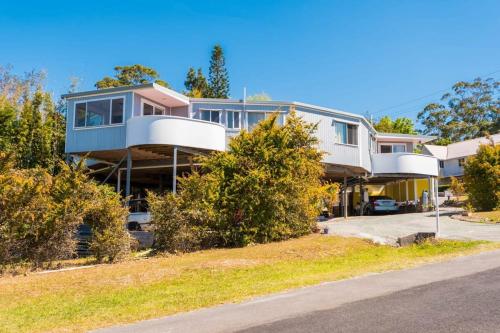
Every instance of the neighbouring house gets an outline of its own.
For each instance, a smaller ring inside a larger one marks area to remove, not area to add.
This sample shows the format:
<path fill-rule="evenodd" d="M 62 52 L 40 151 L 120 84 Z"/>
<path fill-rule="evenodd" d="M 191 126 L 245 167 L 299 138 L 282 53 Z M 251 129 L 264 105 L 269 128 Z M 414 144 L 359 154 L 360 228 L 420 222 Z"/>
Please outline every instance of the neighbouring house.
<path fill-rule="evenodd" d="M 243 100 L 190 98 L 154 83 L 136 86 L 113 88 L 68 94 L 63 96 L 66 100 L 68 109 L 67 119 L 66 152 L 76 157 L 87 156 L 93 177 L 115 185 L 117 191 L 139 202 L 147 189 L 176 191 L 176 177 L 195 168 L 194 156 L 212 151 L 224 151 L 230 139 L 243 129 L 250 130 L 261 120 L 274 112 L 279 112 L 279 122 L 283 123 L 292 110 L 306 121 L 318 124 L 317 136 L 319 140 L 319 148 L 326 153 L 323 159 L 326 179 L 342 183 L 342 193 L 339 211 L 346 215 L 354 212 L 356 205 L 365 204 L 367 195 L 387 195 L 402 203 L 419 202 L 424 191 L 435 193 L 438 170 L 438 160 L 434 155 L 413 153 L 416 147 L 436 138 L 431 136 L 378 133 L 363 116 L 334 109 L 296 102 L 263 101 L 251 102 Z"/>
<path fill-rule="evenodd" d="M 464 172 L 463 166 L 467 157 L 475 155 L 480 145 L 490 143 L 491 139 L 495 145 L 500 143 L 500 132 L 489 137 L 484 137 L 453 143 L 446 146 L 443 146 L 424 144 L 423 149 L 424 153 L 436 157 L 439 161 L 439 177 L 442 178 L 444 183 L 449 183 L 450 177 L 459 177 L 463 176 Z"/>

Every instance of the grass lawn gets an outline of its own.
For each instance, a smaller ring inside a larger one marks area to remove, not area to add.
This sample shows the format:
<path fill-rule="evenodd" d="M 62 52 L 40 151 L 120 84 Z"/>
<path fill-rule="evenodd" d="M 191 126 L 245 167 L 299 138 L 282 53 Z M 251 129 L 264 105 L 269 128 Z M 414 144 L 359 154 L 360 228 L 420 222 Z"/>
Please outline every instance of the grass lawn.
<path fill-rule="evenodd" d="M 101 265 L 89 268 L 43 274 L 30 274 L 26 276 L 7 276 L 0 278 L 0 332 L 79 332 L 94 328 L 137 321 L 229 302 L 238 302 L 255 296 L 318 283 L 346 278 L 370 272 L 378 272 L 414 266 L 426 262 L 430 262 L 500 247 L 499 243 L 442 241 L 434 245 L 428 244 L 403 248 L 376 245 L 360 239 L 312 235 L 302 238 L 285 242 L 234 249 L 209 250 L 180 256 L 155 257 L 147 259 L 132 260 L 113 265 Z"/>

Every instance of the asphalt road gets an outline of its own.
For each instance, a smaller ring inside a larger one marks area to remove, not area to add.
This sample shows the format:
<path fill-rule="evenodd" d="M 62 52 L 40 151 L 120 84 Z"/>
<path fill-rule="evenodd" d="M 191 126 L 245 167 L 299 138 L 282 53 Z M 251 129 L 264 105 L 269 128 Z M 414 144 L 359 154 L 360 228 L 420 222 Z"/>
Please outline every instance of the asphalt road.
<path fill-rule="evenodd" d="M 351 279 L 321 284 L 256 298 L 239 304 L 227 304 L 131 324 L 105 328 L 95 331 L 102 333 L 186 333 L 275 332 L 494 332 L 500 332 L 500 251 L 497 250 L 437 263 L 429 264 L 410 269 L 367 275 Z"/>
<path fill-rule="evenodd" d="M 440 332 L 500 332 L 500 267 L 472 275 L 433 283 L 397 292 L 389 295 L 351 303 L 329 310 L 319 311 L 292 318 L 250 328 L 238 332 L 243 333 L 288 332 L 286 333 L 303 332 Z"/>

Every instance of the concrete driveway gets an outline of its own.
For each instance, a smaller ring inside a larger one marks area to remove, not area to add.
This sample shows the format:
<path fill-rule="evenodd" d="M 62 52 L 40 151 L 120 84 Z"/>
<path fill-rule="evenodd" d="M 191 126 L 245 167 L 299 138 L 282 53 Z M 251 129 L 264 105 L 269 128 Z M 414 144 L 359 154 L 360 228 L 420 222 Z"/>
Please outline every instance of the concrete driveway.
<path fill-rule="evenodd" d="M 436 229 L 436 223 L 435 212 L 428 212 L 424 213 L 418 213 L 387 215 L 363 216 L 350 217 L 346 220 L 342 218 L 335 218 L 319 224 L 323 228 L 328 225 L 329 234 L 345 236 L 349 236 L 372 239 L 374 242 L 385 244 L 395 244 L 398 237 L 406 236 L 413 233 L 420 232 L 434 232 Z M 500 224 L 491 224 L 473 223 L 465 222 L 453 219 L 449 216 L 458 213 L 457 209 L 453 208 L 440 208 L 440 238 L 467 240 L 479 240 L 500 241 Z"/>

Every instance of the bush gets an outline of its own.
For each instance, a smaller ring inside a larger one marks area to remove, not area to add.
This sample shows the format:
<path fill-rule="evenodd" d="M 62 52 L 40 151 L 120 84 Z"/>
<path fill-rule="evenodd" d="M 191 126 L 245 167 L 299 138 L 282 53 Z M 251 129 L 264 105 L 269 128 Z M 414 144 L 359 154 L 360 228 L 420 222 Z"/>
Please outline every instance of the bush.
<path fill-rule="evenodd" d="M 181 246 L 176 239 L 195 239 L 188 248 L 222 246 L 242 246 L 253 243 L 263 243 L 282 240 L 311 233 L 315 225 L 315 220 L 322 208 L 321 201 L 325 199 L 325 191 L 329 191 L 326 196 L 331 198 L 332 186 L 323 187 L 320 180 L 324 169 L 321 163 L 322 153 L 317 150 L 317 140 L 313 134 L 317 127 L 304 122 L 292 112 L 287 118 L 286 124 L 280 126 L 277 122 L 277 114 L 259 123 L 251 133 L 243 131 L 229 142 L 229 149 L 224 152 L 215 152 L 208 156 L 199 158 L 202 169 L 202 174 L 195 172 L 187 177 L 179 179 L 179 193 L 177 197 L 169 195 L 161 197 L 150 194 L 149 201 L 155 227 L 162 235 L 157 235 L 158 247 L 169 251 L 176 250 Z"/>
<path fill-rule="evenodd" d="M 475 209 L 480 211 L 497 209 L 500 208 L 500 167 L 499 163 L 500 157 L 500 145 L 495 145 L 492 143 L 481 145 L 478 149 L 477 154 L 468 158 L 464 166 L 464 187 L 469 197 L 470 202 Z"/>
<path fill-rule="evenodd" d="M 13 167 L 12 159 L 5 154 L 0 154 L 0 265 L 15 264 L 25 262 L 36 267 L 57 260 L 69 258 L 75 255 L 76 245 L 75 237 L 77 228 L 86 218 L 90 218 L 94 235 L 92 245 L 98 252 L 99 258 L 106 256 L 113 260 L 126 250 L 128 235 L 124 228 L 126 212 L 119 200 L 119 196 L 107 187 L 98 185 L 88 179 L 81 166 L 71 167 L 60 161 L 58 168 L 60 172 L 53 177 L 45 169 L 39 168 L 18 170 Z"/>
<path fill-rule="evenodd" d="M 463 196 L 465 194 L 465 190 L 463 182 L 458 179 L 457 178 L 452 176 L 451 179 L 450 187 L 449 188 L 453 194 L 457 197 Z"/>
<path fill-rule="evenodd" d="M 6 161 L 7 157 L 3 155 L 1 159 L 3 165 L 0 175 L 0 264 L 16 263 L 27 261 L 38 267 L 44 262 L 71 257 L 74 253 L 76 245 L 74 237 L 77 226 L 83 222 L 83 203 L 78 196 L 78 184 L 85 179 L 82 174 L 65 167 L 61 171 L 59 175 L 53 177 L 44 170 L 40 168 L 21 170 L 13 169 L 11 164 Z M 71 185 L 66 181 L 71 180 Z"/>
<path fill-rule="evenodd" d="M 201 243 L 196 231 L 188 221 L 186 212 L 181 209 L 181 199 L 170 192 L 162 196 L 149 192 L 148 197 L 149 206 L 152 214 L 152 224 L 154 232 L 154 248 L 160 251 L 164 251 L 172 253 L 179 252 L 190 252 L 199 249 Z"/>
<path fill-rule="evenodd" d="M 99 263 L 105 259 L 111 262 L 113 262 L 126 256 L 130 251 L 131 240 L 129 235 L 125 228 L 125 224 L 128 216 L 128 209 L 124 205 L 119 194 L 114 191 L 112 187 L 90 183 L 87 192 L 93 196 L 86 209 L 85 221 L 92 227 L 92 238 L 90 248 Z"/>

